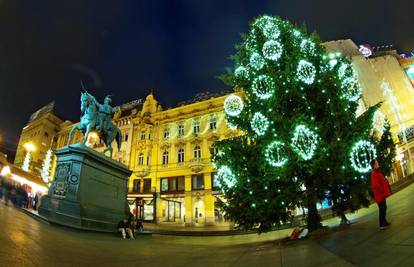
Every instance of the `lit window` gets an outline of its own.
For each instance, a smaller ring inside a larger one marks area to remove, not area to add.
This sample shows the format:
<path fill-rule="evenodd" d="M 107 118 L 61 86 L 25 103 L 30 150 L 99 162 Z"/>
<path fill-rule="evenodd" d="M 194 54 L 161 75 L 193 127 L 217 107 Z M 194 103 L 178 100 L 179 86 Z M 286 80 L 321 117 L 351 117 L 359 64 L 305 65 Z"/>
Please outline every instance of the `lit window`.
<path fill-rule="evenodd" d="M 184 125 L 179 125 L 178 128 L 178 136 L 180 137 L 184 136 Z"/>
<path fill-rule="evenodd" d="M 168 164 L 168 158 L 169 154 L 168 151 L 164 151 L 163 154 L 162 160 L 162 164 L 164 165 Z"/>
<path fill-rule="evenodd" d="M 146 131 L 141 131 L 141 140 L 145 140 L 146 135 L 145 132 Z"/>
<path fill-rule="evenodd" d="M 192 175 L 192 189 L 198 190 L 200 189 L 204 189 L 204 175 L 202 174 L 198 174 L 196 175 Z"/>
<path fill-rule="evenodd" d="M 178 162 L 180 163 L 184 162 L 184 149 L 182 148 L 181 147 L 178 151 Z"/>
<path fill-rule="evenodd" d="M 138 158 L 138 165 L 141 166 L 143 165 L 144 157 L 143 153 L 140 153 L 139 157 Z"/>
<path fill-rule="evenodd" d="M 198 121 L 194 121 L 193 126 L 193 131 L 196 135 L 197 134 L 200 132 L 200 122 Z"/>
<path fill-rule="evenodd" d="M 194 158 L 197 159 L 201 159 L 201 150 L 200 146 L 196 145 L 198 146 L 195 146 L 194 151 Z"/>
<path fill-rule="evenodd" d="M 125 142 L 129 141 L 128 140 L 128 136 L 129 137 L 128 133 L 125 133 Z"/>

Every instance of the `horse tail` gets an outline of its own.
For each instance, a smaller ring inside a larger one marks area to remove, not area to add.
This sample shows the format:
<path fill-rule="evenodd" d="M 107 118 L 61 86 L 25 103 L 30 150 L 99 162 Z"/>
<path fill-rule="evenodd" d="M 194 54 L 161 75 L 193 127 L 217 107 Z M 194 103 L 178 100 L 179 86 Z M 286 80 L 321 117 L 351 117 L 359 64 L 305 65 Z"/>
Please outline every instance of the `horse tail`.
<path fill-rule="evenodd" d="M 116 128 L 116 139 L 118 150 L 119 151 L 120 151 L 122 142 L 122 134 L 120 129 L 118 128 Z"/>

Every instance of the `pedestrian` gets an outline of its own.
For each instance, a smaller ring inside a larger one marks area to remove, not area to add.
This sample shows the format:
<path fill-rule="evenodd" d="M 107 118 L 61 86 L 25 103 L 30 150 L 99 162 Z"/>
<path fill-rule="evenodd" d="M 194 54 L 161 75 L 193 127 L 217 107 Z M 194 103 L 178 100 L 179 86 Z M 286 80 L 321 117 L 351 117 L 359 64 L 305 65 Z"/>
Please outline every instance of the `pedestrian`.
<path fill-rule="evenodd" d="M 386 216 L 387 206 L 386 202 L 386 198 L 391 195 L 391 191 L 390 186 L 388 181 L 385 177 L 381 172 L 379 168 L 380 166 L 378 160 L 374 159 L 371 163 L 372 170 L 371 173 L 371 187 L 374 198 L 379 208 L 379 220 L 380 230 L 387 229 L 391 224 L 387 221 Z"/>
<path fill-rule="evenodd" d="M 130 238 L 130 239 L 134 239 L 133 233 L 132 232 L 128 223 L 128 219 L 126 218 L 125 218 L 119 222 L 117 227 L 119 232 L 121 232 L 123 239 L 127 238 L 126 237 L 126 233 L 127 231 Z"/>

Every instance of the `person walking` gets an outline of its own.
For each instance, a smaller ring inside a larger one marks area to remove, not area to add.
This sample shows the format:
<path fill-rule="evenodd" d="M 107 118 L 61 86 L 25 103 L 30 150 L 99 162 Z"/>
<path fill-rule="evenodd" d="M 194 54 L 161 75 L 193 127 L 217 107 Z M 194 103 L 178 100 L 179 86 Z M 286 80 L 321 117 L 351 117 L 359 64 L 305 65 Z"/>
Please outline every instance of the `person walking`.
<path fill-rule="evenodd" d="M 371 173 L 371 186 L 375 201 L 378 205 L 379 209 L 379 220 L 380 230 L 387 229 L 391 224 L 387 221 L 386 216 L 387 206 L 386 202 L 386 198 L 391 195 L 391 191 L 390 186 L 388 181 L 385 177 L 381 172 L 379 168 L 380 166 L 378 160 L 373 160 L 371 163 L 372 170 Z"/>
<path fill-rule="evenodd" d="M 126 237 L 126 233 L 127 231 L 130 238 L 131 239 L 135 239 L 133 234 L 128 223 L 128 219 L 126 218 L 125 218 L 119 222 L 117 227 L 119 232 L 121 232 L 123 239 L 127 238 Z"/>

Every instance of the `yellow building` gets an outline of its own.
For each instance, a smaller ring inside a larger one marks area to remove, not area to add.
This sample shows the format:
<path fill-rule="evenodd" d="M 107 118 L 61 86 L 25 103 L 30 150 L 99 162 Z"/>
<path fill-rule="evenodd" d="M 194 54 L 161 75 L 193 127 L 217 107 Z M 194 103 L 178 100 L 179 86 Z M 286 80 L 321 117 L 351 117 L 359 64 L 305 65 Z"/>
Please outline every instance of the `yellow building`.
<path fill-rule="evenodd" d="M 23 129 L 19 141 L 16 153 L 14 164 L 19 167 L 22 167 L 25 158 L 27 153 L 30 153 L 30 167 L 29 171 L 35 175 L 39 175 L 41 171 L 43 162 L 46 156 L 47 151 L 55 146 L 55 143 L 57 139 L 57 134 L 63 121 L 53 113 L 54 103 L 52 102 L 32 114 L 28 123 Z M 30 143 L 30 146 L 26 145 Z"/>

